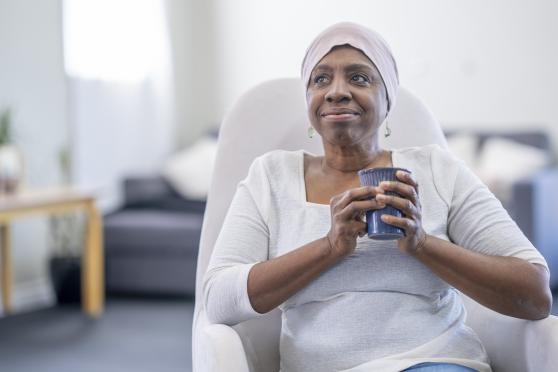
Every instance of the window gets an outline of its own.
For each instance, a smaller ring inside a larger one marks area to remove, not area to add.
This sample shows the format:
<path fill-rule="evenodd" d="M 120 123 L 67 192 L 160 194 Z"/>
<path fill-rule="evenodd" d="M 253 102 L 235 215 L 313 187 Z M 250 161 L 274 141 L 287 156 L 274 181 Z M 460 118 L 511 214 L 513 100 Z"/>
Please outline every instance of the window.
<path fill-rule="evenodd" d="M 64 0 L 64 55 L 66 72 L 69 76 L 87 79 L 132 82 L 138 82 L 147 78 L 152 70 L 161 69 L 158 65 L 165 62 L 167 40 L 165 26 L 163 2 L 159 0 Z"/>

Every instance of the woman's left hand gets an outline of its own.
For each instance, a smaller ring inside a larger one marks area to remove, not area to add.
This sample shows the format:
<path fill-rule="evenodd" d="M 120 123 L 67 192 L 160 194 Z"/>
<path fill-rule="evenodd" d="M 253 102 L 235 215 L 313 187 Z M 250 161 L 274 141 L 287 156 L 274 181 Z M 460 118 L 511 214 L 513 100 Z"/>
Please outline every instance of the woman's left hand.
<path fill-rule="evenodd" d="M 400 210 L 403 214 L 402 218 L 389 215 L 382 215 L 382 221 L 388 224 L 401 228 L 405 231 L 405 237 L 398 240 L 399 249 L 409 254 L 413 255 L 417 253 L 423 245 L 427 235 L 422 226 L 421 207 L 418 192 L 418 185 L 410 173 L 403 171 L 397 171 L 396 176 L 399 181 L 382 181 L 379 186 L 385 191 L 391 191 L 395 192 L 401 196 L 380 194 L 376 196 L 377 201 L 390 205 Z"/>

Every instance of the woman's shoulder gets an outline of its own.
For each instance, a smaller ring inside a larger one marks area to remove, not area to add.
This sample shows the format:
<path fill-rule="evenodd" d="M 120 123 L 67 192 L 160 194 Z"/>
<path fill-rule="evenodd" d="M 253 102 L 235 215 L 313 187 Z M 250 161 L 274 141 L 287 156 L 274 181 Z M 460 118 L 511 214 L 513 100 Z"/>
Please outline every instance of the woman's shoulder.
<path fill-rule="evenodd" d="M 398 149 L 395 153 L 399 156 L 398 163 L 404 167 L 410 169 L 416 173 L 423 175 L 423 182 L 427 180 L 432 184 L 440 197 L 449 205 L 458 174 L 464 171 L 465 164 L 457 158 L 447 149 L 437 144 L 430 144 L 423 146 L 411 147 Z"/>
<path fill-rule="evenodd" d="M 254 161 L 256 163 L 260 163 L 262 167 L 266 169 L 266 171 L 271 172 L 281 172 L 287 170 L 292 170 L 293 168 L 298 166 L 299 162 L 302 157 L 303 150 L 297 150 L 293 151 L 278 149 L 267 152 L 257 157 Z"/>
<path fill-rule="evenodd" d="M 448 149 L 438 144 L 430 144 L 421 146 L 401 148 L 393 151 L 401 158 L 405 160 L 405 162 L 410 162 L 421 167 L 433 168 L 433 170 L 442 169 L 448 167 L 455 168 L 461 166 L 461 161 L 454 156 Z"/>
<path fill-rule="evenodd" d="M 273 199 L 290 197 L 294 193 L 298 192 L 299 182 L 300 168 L 303 157 L 303 151 L 272 150 L 261 155 L 254 159 L 250 168 L 247 178 L 243 181 L 245 185 L 261 198 L 262 205 L 269 205 Z"/>
<path fill-rule="evenodd" d="M 446 153 L 450 154 L 448 150 L 439 144 L 429 144 L 427 145 L 407 147 L 401 148 L 394 150 L 401 154 L 418 155 L 430 156 L 432 153 L 441 154 Z"/>
<path fill-rule="evenodd" d="M 267 178 L 269 183 L 273 183 L 291 176 L 298 171 L 303 154 L 303 150 L 290 151 L 278 149 L 269 151 L 255 158 L 250 166 L 249 175 L 259 178 Z"/>
<path fill-rule="evenodd" d="M 270 163 L 277 162 L 282 163 L 290 159 L 300 156 L 303 150 L 293 150 L 295 151 L 280 149 L 274 149 L 276 150 L 271 150 L 263 154 L 258 157 L 264 162 L 272 162 Z"/>

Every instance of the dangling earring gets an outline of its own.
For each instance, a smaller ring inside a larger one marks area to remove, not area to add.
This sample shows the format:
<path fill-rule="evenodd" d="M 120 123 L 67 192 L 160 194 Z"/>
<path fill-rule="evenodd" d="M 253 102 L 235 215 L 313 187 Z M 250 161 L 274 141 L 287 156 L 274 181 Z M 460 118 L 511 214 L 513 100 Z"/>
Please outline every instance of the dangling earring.
<path fill-rule="evenodd" d="M 387 119 L 386 121 L 385 131 L 384 135 L 386 138 L 390 136 L 391 134 L 391 129 L 389 127 L 389 123 Z"/>
<path fill-rule="evenodd" d="M 308 136 L 310 139 L 314 137 L 315 131 L 314 129 L 311 125 L 308 129 L 307 134 L 308 132 Z"/>

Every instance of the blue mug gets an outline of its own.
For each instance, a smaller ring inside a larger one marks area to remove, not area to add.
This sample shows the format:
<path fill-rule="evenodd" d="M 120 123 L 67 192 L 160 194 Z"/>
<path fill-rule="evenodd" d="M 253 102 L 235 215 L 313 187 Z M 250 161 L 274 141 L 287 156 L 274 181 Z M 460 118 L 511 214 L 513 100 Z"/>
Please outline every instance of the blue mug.
<path fill-rule="evenodd" d="M 391 215 L 397 217 L 403 217 L 403 212 L 390 205 L 386 205 L 384 208 L 376 210 L 368 210 L 366 213 L 367 233 L 369 238 L 376 240 L 396 240 L 404 237 L 405 233 L 403 229 L 386 223 L 381 220 L 381 216 L 385 214 Z M 361 186 L 378 186 L 383 181 L 399 181 L 396 176 L 396 172 L 400 170 L 411 173 L 408 169 L 393 167 L 386 168 L 373 168 L 361 170 L 358 173 Z M 393 191 L 385 191 L 386 195 L 392 195 L 401 196 Z"/>

